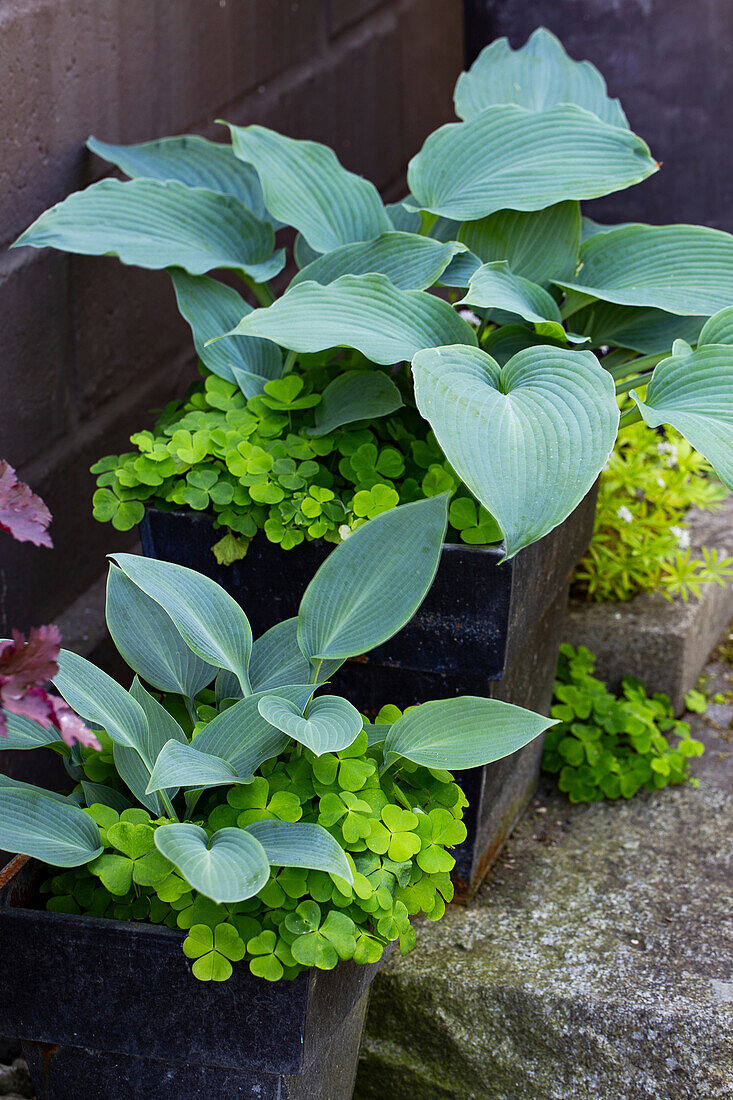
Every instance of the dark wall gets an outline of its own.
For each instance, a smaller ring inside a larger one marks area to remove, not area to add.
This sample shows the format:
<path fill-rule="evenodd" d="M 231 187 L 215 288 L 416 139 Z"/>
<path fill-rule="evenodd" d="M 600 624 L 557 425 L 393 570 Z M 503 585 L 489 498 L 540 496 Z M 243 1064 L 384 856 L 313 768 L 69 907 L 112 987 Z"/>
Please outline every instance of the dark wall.
<path fill-rule="evenodd" d="M 470 62 L 493 38 L 507 35 L 513 48 L 522 45 L 533 29 L 542 24 L 559 36 L 572 58 L 591 60 L 606 76 L 610 93 L 620 99 L 633 129 L 648 142 L 654 156 L 664 164 L 657 176 L 629 190 L 588 205 L 589 212 L 600 221 L 693 222 L 733 231 L 733 158 L 731 140 L 733 129 L 733 2 L 729 0 L 481 0 L 465 0 L 467 57 Z"/>
<path fill-rule="evenodd" d="M 179 394 L 193 370 L 189 330 L 177 314 L 168 276 L 124 267 L 112 259 L 72 257 L 46 250 L 5 251 L 6 246 L 48 206 L 99 177 L 106 169 L 86 152 L 83 142 L 90 133 L 112 142 L 136 142 L 183 131 L 222 136 L 212 120 L 220 116 L 240 124 L 259 121 L 293 136 L 331 143 L 348 168 L 367 175 L 391 197 L 399 198 L 407 161 L 433 127 L 451 119 L 451 90 L 464 61 L 461 0 L 17 0 L 5 0 L 0 6 L 0 248 L 0 330 L 3 334 L 0 373 L 0 453 L 44 496 L 53 513 L 54 552 L 19 546 L 0 534 L 0 633 L 53 619 L 104 570 L 104 554 L 131 541 L 91 518 L 92 479 L 87 467 L 102 454 L 125 449 L 129 433 L 150 421 L 147 411 Z"/>

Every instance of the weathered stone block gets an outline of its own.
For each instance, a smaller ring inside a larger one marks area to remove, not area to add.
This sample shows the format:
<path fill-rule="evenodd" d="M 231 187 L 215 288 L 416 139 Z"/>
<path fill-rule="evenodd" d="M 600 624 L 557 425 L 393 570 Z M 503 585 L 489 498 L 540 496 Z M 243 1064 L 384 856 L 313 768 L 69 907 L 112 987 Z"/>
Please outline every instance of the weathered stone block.
<path fill-rule="evenodd" d="M 367 1100 L 589 1100 L 727 1100 L 733 1093 L 733 983 L 730 833 L 733 768 L 728 731 L 710 728 L 702 717 L 692 715 L 693 735 L 706 741 L 707 755 L 692 764 L 702 784 L 637 795 L 633 800 L 572 806 L 549 784 L 508 842 L 502 862 L 496 867 L 471 910 L 450 907 L 442 923 L 420 925 L 416 951 L 387 963 L 373 990 L 355 1096 Z M 719 664 L 710 667 L 715 690 L 731 691 L 731 666 Z M 726 707 L 728 725 L 733 717 L 733 706 Z"/>
<path fill-rule="evenodd" d="M 686 693 L 693 688 L 710 653 L 733 614 L 733 584 L 706 584 L 699 599 L 669 601 L 660 594 L 641 594 L 626 603 L 587 603 L 571 599 L 563 639 L 575 646 L 584 645 L 597 656 L 596 675 L 615 691 L 625 676 L 633 676 L 644 681 L 649 692 L 663 692 L 669 696 L 676 713 L 682 713 Z M 691 545 L 698 553 L 703 546 L 718 548 L 722 554 L 733 554 L 733 500 L 731 496 L 719 511 L 692 511 L 690 518 Z"/>

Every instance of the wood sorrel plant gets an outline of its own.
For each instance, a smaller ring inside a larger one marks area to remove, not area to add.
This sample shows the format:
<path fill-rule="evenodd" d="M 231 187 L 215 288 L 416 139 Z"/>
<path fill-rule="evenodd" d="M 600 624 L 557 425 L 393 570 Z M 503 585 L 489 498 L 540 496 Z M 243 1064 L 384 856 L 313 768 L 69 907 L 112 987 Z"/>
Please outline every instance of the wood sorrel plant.
<path fill-rule="evenodd" d="M 699 226 L 599 225 L 581 215 L 580 202 L 639 184 L 659 168 L 593 65 L 573 62 L 553 35 L 538 29 L 518 52 L 502 38 L 486 48 L 455 88 L 456 123 L 439 127 L 409 164 L 407 198 L 385 207 L 372 183 L 345 170 L 326 146 L 289 138 L 259 126 L 230 126 L 230 146 L 185 136 L 125 148 L 91 139 L 88 146 L 133 178 L 101 181 L 45 212 L 15 243 L 92 254 L 116 254 L 124 263 L 169 270 L 205 372 L 218 376 L 195 390 L 183 408 L 169 411 L 156 432 L 134 437 L 139 451 L 100 465 L 96 512 L 124 527 L 140 520 L 144 501 L 213 511 L 224 530 L 223 561 L 239 556 L 258 527 L 286 547 L 306 538 L 331 537 L 395 503 L 452 487 L 463 501 L 451 517 L 453 532 L 472 531 L 474 541 L 502 538 L 509 558 L 562 522 L 584 497 L 608 459 L 619 429 L 617 394 L 629 392 L 634 403 L 619 422 L 672 425 L 705 457 L 728 487 L 733 487 L 733 237 Z M 300 269 L 277 300 L 269 282 L 287 263 L 274 235 L 285 224 L 297 230 L 293 256 Z M 240 275 L 261 305 L 253 311 L 237 293 L 204 273 L 220 269 Z M 425 445 L 436 449 L 434 476 L 414 461 Z M 444 300 L 452 289 L 477 320 L 474 324 Z M 391 437 L 398 456 L 379 468 L 379 450 Z"/>
<path fill-rule="evenodd" d="M 421 603 L 436 573 L 447 522 L 446 494 L 392 509 L 362 527 L 328 556 L 303 595 L 297 617 L 278 624 L 254 642 L 245 612 L 214 581 L 181 566 L 125 554 L 114 555 L 108 581 L 107 618 L 111 636 L 136 676 L 129 691 L 74 652 L 61 651 L 55 685 L 71 708 L 97 729 L 103 752 L 65 744 L 58 731 L 11 712 L 0 748 L 51 747 L 62 754 L 77 788 L 67 797 L 0 776 L 0 848 L 30 855 L 64 871 L 47 881 L 50 910 L 157 921 L 189 930 L 183 947 L 199 979 L 225 980 L 244 957 L 255 974 L 273 981 L 312 966 L 331 969 L 341 958 L 373 963 L 392 939 L 407 951 L 415 941 L 409 918 L 418 911 L 438 920 L 452 894 L 450 848 L 466 837 L 461 818 L 466 800 L 447 769 L 473 767 L 510 755 L 553 724 L 552 720 L 497 700 L 463 697 L 425 703 L 404 713 L 387 706 L 373 727 L 343 697 L 317 693 L 345 660 L 381 644 L 404 626 Z"/>

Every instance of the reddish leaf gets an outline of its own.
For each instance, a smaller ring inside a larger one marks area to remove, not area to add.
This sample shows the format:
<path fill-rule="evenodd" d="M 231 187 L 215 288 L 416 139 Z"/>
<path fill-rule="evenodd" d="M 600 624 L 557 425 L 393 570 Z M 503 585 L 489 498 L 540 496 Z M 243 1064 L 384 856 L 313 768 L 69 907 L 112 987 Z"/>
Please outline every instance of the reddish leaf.
<path fill-rule="evenodd" d="M 15 471 L 7 462 L 0 460 L 0 529 L 8 532 L 19 541 L 29 541 L 38 546 L 52 547 L 52 541 L 47 529 L 51 519 L 51 514 L 41 498 L 32 492 L 28 485 L 18 480 Z"/>
<path fill-rule="evenodd" d="M 58 659 L 61 637 L 58 627 L 51 625 L 32 629 L 27 641 L 21 632 L 13 631 L 13 638 L 0 643 L 0 736 L 7 737 L 7 725 L 3 711 L 30 718 L 46 728 L 52 725 L 58 730 L 63 741 L 70 746 L 75 742 L 100 751 L 101 746 L 96 736 L 71 709 L 64 700 L 45 691 L 45 685 L 58 671 Z"/>

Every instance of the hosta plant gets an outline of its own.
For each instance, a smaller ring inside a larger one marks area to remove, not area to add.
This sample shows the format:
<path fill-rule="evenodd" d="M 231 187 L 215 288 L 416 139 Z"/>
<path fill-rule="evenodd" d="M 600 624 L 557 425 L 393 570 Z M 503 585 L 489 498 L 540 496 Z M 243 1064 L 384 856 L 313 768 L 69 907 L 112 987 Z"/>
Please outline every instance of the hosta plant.
<path fill-rule="evenodd" d="M 15 714 L 7 715 L 8 737 L 0 747 L 20 749 L 48 746 L 62 754 L 76 786 L 69 796 L 52 793 L 0 776 L 0 847 L 35 857 L 57 869 L 44 885 L 49 910 L 164 923 L 188 931 L 182 947 L 199 979 L 225 980 L 244 959 L 254 974 L 271 980 L 293 976 L 304 967 L 333 968 L 341 958 L 373 963 L 393 939 L 407 951 L 415 941 L 410 918 L 418 912 L 438 920 L 452 894 L 450 849 L 467 835 L 461 819 L 466 800 L 447 769 L 477 766 L 510 754 L 546 730 L 553 720 L 499 701 L 467 696 L 425 703 L 403 713 L 388 705 L 370 725 L 347 700 L 329 692 L 327 682 L 344 660 L 384 642 L 410 619 L 433 581 L 446 528 L 448 499 L 445 494 L 392 509 L 360 528 L 325 561 L 308 586 L 296 617 L 278 624 L 254 642 L 245 613 L 215 582 L 181 566 L 126 554 L 114 554 L 108 581 L 107 618 L 111 636 L 135 675 L 129 691 L 77 654 L 62 650 L 54 683 L 72 709 L 97 730 L 102 752 L 64 744 L 57 731 Z"/>
<path fill-rule="evenodd" d="M 580 203 L 642 182 L 660 168 L 593 66 L 571 60 L 555 37 L 540 29 L 516 52 L 502 38 L 488 46 L 455 86 L 457 121 L 436 130 L 409 164 L 406 199 L 386 206 L 371 183 L 343 168 L 330 148 L 257 126 L 229 126 L 229 143 L 180 136 L 133 147 L 90 140 L 88 146 L 131 178 L 102 180 L 45 212 L 15 243 L 118 258 L 124 263 L 169 270 L 180 309 L 189 324 L 205 377 L 182 405 L 168 410 L 155 430 L 134 437 L 135 451 L 98 465 L 97 515 L 125 528 L 140 520 L 145 502 L 210 511 L 221 528 L 220 559 L 240 557 L 257 528 L 286 547 L 319 536 L 335 540 L 373 513 L 444 487 L 458 493 L 451 534 L 470 532 L 470 541 L 503 540 L 508 558 L 561 523 L 593 485 L 622 429 L 637 421 L 676 428 L 707 458 L 727 487 L 733 486 L 733 236 L 711 228 L 686 225 L 599 225 L 581 214 Z M 258 308 L 209 272 L 239 276 Z M 293 265 L 275 237 L 283 225 L 295 229 Z M 633 402 L 620 420 L 617 396 L 625 392 Z"/>

